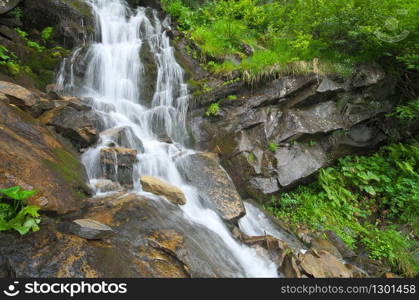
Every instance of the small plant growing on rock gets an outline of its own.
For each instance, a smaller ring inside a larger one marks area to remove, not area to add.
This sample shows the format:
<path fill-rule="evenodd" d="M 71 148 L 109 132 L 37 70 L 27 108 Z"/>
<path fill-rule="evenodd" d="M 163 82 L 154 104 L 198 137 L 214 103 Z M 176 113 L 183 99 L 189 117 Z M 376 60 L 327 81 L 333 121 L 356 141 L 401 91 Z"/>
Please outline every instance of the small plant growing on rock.
<path fill-rule="evenodd" d="M 36 191 L 22 190 L 20 186 L 18 186 L 5 189 L 0 189 L 0 231 L 16 230 L 22 235 L 27 234 L 30 230 L 35 231 L 39 231 L 40 216 L 38 212 L 40 208 L 37 206 L 31 205 L 27 205 L 27 200 L 36 193 Z"/>
<path fill-rule="evenodd" d="M 13 9 L 9 14 L 9 15 L 13 17 L 19 21 L 22 21 L 23 15 L 23 10 L 19 7 L 17 7 Z"/>
<path fill-rule="evenodd" d="M 217 103 L 212 103 L 207 110 L 205 114 L 206 117 L 215 116 L 219 113 L 219 104 Z"/>
<path fill-rule="evenodd" d="M 278 147 L 278 144 L 272 141 L 268 144 L 268 148 L 271 152 L 275 153 Z"/>
<path fill-rule="evenodd" d="M 44 44 L 49 43 L 47 42 L 51 39 L 53 32 L 53 28 L 51 27 L 46 27 L 46 29 L 45 27 L 41 33 L 41 38 L 44 43 Z"/>

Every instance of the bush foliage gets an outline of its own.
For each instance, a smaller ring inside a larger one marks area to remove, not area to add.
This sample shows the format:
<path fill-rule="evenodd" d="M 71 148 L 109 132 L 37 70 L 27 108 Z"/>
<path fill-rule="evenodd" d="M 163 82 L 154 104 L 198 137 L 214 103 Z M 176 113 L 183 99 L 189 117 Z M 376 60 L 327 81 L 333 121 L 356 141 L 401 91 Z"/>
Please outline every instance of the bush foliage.
<path fill-rule="evenodd" d="M 265 207 L 279 218 L 289 221 L 296 226 L 303 225 L 315 230 L 334 230 L 349 247 L 353 249 L 361 247 L 367 250 L 373 259 L 383 259 L 392 265 L 395 271 L 411 276 L 417 275 L 419 267 L 413 258 L 414 252 L 418 250 L 417 237 L 419 230 L 419 176 L 417 172 L 419 165 L 419 149 L 416 141 L 406 144 L 395 144 L 382 147 L 379 152 L 371 156 L 350 156 L 340 159 L 337 166 L 321 170 L 316 182 L 307 186 L 302 186 L 291 192 L 282 194 L 278 197 L 273 197 L 271 202 Z"/>
<path fill-rule="evenodd" d="M 229 69 L 233 67 L 229 59 L 232 55 L 241 60 L 240 64 L 234 64 L 234 69 L 240 72 L 247 81 L 257 81 L 276 74 L 290 71 L 289 64 L 300 61 L 312 62 L 317 57 L 324 66 L 337 65 L 336 69 L 346 70 L 356 63 L 388 57 L 395 61 L 401 62 L 411 69 L 418 69 L 418 31 L 419 19 L 417 15 L 419 2 L 407 0 L 296 0 L 292 1 L 282 0 L 271 1 L 261 0 L 209 0 L 200 5 L 194 4 L 184 0 L 162 0 L 164 7 L 179 23 L 179 28 L 189 36 L 200 48 L 204 61 L 211 60 L 217 63 L 212 69 L 218 73 L 226 68 L 225 61 L 229 62 Z M 319 67 L 311 66 L 310 71 Z"/>

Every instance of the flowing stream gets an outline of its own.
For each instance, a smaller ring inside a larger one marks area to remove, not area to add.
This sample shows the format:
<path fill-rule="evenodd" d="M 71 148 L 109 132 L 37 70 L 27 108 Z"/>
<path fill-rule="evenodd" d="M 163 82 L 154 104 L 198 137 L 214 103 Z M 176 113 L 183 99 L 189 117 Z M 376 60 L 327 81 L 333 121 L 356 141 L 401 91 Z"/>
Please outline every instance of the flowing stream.
<path fill-rule="evenodd" d="M 136 149 L 138 152 L 133 174 L 133 192 L 142 193 L 139 177 L 145 175 L 157 177 L 181 189 L 187 198 L 187 205 L 180 206 L 182 216 L 191 224 L 207 228 L 211 235 L 205 238 L 221 241 L 217 243 L 209 243 L 200 250 L 207 252 L 207 257 L 213 257 L 217 252 L 233 266 L 225 265 L 226 270 L 221 271 L 222 276 L 241 277 L 277 277 L 276 265 L 266 258 L 258 255 L 255 250 L 236 241 L 223 221 L 215 211 L 203 205 L 199 199 L 199 188 L 186 184 L 179 170 L 185 166 L 179 166 L 193 151 L 185 147 L 188 137 L 185 125 L 189 96 L 182 69 L 176 61 L 169 39 L 164 29 L 169 26 L 168 20 L 161 21 L 156 11 L 140 7 L 133 12 L 124 0 L 85 0 L 92 8 L 96 17 L 96 41 L 90 44 L 87 51 L 74 50 L 73 57 L 64 62 L 71 65 L 70 72 L 62 66 L 57 82 L 72 94 L 90 100 L 90 104 L 102 117 L 104 130 L 97 145 L 87 150 L 82 157 L 91 185 L 101 179 L 103 171 L 100 160 L 100 151 L 111 144 L 120 146 L 111 133 L 115 130 L 125 129 L 127 140 L 123 147 Z M 144 86 L 145 69 L 144 60 L 140 54 L 143 47 L 147 47 L 157 67 L 154 95 L 146 101 L 146 90 Z M 75 59 L 78 55 L 84 55 L 86 70 L 84 78 L 78 87 L 74 80 L 73 67 Z M 250 214 L 244 222 L 247 227 L 257 228 L 260 224 Z M 168 143 L 158 138 L 162 134 L 168 136 L 174 143 Z M 181 156 L 185 159 L 175 159 Z"/>

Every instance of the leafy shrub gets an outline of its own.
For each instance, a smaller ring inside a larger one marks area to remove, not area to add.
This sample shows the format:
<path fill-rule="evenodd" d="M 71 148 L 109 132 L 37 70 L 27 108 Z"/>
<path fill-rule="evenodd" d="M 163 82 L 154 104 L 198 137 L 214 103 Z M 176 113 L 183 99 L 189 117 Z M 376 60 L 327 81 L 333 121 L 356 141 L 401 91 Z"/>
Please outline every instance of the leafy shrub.
<path fill-rule="evenodd" d="M 41 37 L 42 41 L 46 44 L 51 38 L 53 33 L 53 28 L 51 27 L 46 27 L 46 29 L 45 27 L 41 33 Z"/>
<path fill-rule="evenodd" d="M 27 46 L 31 48 L 32 48 L 38 52 L 43 52 L 45 49 L 46 48 L 40 45 L 36 42 L 28 39 L 28 33 L 18 28 L 15 28 L 16 32 L 27 42 Z"/>
<path fill-rule="evenodd" d="M 17 186 L 6 189 L 0 189 L 0 231 L 16 230 L 22 235 L 27 234 L 30 230 L 35 231 L 39 231 L 40 216 L 38 212 L 39 206 L 27 205 L 27 199 L 34 195 L 36 191 L 21 190 L 21 187 Z"/>
<path fill-rule="evenodd" d="M 398 228 L 408 226 L 411 235 L 417 236 L 419 221 L 418 213 L 419 209 L 419 176 L 417 172 L 419 160 L 419 149 L 415 141 L 407 144 L 396 144 L 382 147 L 378 153 L 370 156 L 350 156 L 340 159 L 337 166 L 321 170 L 316 182 L 307 186 L 301 186 L 291 192 L 282 194 L 278 197 L 273 197 L 270 204 L 265 207 L 279 218 L 287 220 L 296 226 L 303 225 L 316 230 L 334 230 L 350 248 L 355 249 L 360 242 L 369 252 L 372 259 L 383 259 L 393 266 L 394 270 L 409 276 L 413 276 L 419 272 L 419 266 L 414 261 L 412 251 L 418 246 L 414 238 L 410 239 L 406 234 L 402 234 Z"/>

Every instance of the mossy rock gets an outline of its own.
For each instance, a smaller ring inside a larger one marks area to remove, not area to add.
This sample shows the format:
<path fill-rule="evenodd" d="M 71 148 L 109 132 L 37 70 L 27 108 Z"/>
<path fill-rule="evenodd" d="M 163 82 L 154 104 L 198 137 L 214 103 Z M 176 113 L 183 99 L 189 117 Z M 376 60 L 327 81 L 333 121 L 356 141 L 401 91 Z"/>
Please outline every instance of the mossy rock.
<path fill-rule="evenodd" d="M 53 211 L 62 214 L 78 210 L 83 206 L 84 200 L 91 193 L 85 183 L 87 179 L 85 171 L 76 154 L 62 142 L 59 137 L 44 127 L 27 113 L 14 106 L 0 101 L 0 147 L 0 187 L 20 186 L 37 191 L 32 203 L 41 206 L 42 210 Z"/>

